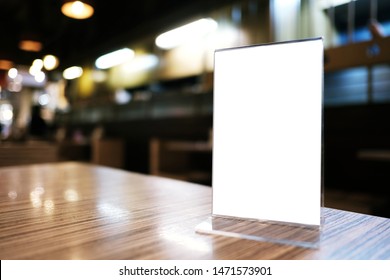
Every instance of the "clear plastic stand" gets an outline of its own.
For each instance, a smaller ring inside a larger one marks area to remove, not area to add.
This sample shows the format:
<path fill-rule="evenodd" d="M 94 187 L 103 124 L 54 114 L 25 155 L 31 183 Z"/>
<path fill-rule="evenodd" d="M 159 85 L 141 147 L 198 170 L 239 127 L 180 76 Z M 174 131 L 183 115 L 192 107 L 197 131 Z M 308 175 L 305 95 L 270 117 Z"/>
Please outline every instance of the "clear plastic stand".
<path fill-rule="evenodd" d="M 265 221 L 260 221 L 227 217 L 211 216 L 196 227 L 196 232 L 200 233 L 221 235 L 238 238 L 265 242 L 269 242 L 315 249 L 319 247 L 320 243 L 320 226 L 311 226 Z"/>
<path fill-rule="evenodd" d="M 219 50 L 215 51 L 214 70 L 213 174 L 213 202 L 211 216 L 195 229 L 200 233 L 217 234 L 260 241 L 266 241 L 312 248 L 319 247 L 322 219 L 321 210 L 323 198 L 322 177 L 322 136 L 323 46 L 322 37 L 303 40 Z"/>

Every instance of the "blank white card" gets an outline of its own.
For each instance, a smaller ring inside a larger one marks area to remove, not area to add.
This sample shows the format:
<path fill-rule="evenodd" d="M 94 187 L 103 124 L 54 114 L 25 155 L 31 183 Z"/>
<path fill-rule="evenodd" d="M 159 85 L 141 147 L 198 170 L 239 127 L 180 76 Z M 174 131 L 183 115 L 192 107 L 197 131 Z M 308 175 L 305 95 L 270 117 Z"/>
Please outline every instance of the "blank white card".
<path fill-rule="evenodd" d="M 219 50 L 215 51 L 214 82 L 214 107 L 213 187 L 213 215 L 218 215 L 261 220 L 267 220 L 320 226 L 321 196 L 322 95 L 323 83 L 323 42 L 321 38 L 306 40 Z"/>

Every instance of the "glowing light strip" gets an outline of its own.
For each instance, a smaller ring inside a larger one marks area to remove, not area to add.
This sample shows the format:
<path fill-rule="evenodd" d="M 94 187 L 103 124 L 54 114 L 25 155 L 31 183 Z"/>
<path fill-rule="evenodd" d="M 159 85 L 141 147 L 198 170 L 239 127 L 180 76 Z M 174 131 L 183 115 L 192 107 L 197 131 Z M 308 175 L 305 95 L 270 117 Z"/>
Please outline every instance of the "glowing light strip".
<path fill-rule="evenodd" d="M 210 18 L 204 18 L 188 24 L 187 24 L 172 30 L 164 33 L 160 35 L 156 38 L 155 42 L 157 46 L 163 49 L 170 49 L 180 45 L 193 39 L 198 38 L 207 34 L 213 31 L 218 27 L 218 23 L 214 20 Z"/>
<path fill-rule="evenodd" d="M 83 74 L 83 70 L 82 68 L 77 66 L 73 66 L 73 67 L 68 68 L 63 71 L 63 77 L 68 80 L 74 79 L 79 77 Z"/>
<path fill-rule="evenodd" d="M 98 58 L 95 63 L 96 67 L 100 69 L 107 69 L 117 65 L 121 64 L 126 61 L 132 59 L 134 56 L 134 51 L 128 48 L 124 48 L 119 50 L 118 50 L 104 55 Z"/>

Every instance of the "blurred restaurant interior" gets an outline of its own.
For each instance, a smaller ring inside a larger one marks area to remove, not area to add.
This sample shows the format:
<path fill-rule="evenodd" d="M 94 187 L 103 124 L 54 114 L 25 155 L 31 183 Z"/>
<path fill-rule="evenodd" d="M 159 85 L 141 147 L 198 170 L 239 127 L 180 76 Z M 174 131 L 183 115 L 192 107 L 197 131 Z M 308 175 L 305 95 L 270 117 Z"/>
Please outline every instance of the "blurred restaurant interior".
<path fill-rule="evenodd" d="M 66 16 L 60 0 L 0 0 L 1 17 L 0 66 L 0 167 L 63 161 L 80 161 L 103 165 L 141 173 L 169 177 L 211 186 L 213 117 L 213 55 L 215 49 L 323 36 L 325 45 L 324 76 L 324 176 L 325 206 L 386 217 L 390 217 L 390 0 L 203 0 L 191 1 L 175 0 L 111 1 L 97 0 L 84 2 L 93 5 L 92 15 L 84 19 L 74 5 Z"/>

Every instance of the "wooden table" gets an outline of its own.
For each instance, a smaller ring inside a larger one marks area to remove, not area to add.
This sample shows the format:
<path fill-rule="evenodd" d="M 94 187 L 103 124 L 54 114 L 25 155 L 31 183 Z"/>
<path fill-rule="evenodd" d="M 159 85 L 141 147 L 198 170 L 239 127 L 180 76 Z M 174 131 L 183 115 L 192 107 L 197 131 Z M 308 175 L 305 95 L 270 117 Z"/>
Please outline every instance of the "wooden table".
<path fill-rule="evenodd" d="M 69 162 L 59 163 L 0 168 L 0 259 L 7 259 L 390 259 L 390 219 L 324 208 L 325 219 L 320 249 L 312 249 L 213 235 L 195 233 L 195 227 L 209 216 L 211 211 L 211 188 L 199 185 L 168 179 L 132 173 L 114 169 L 87 164 Z"/>

